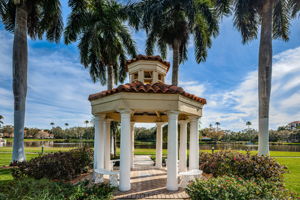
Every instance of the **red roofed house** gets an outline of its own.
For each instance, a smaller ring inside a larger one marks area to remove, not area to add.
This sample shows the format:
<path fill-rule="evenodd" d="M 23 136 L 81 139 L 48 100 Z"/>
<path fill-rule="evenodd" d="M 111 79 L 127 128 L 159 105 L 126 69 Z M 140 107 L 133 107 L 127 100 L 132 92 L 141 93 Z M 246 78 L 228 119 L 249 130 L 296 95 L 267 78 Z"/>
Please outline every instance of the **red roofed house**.
<path fill-rule="evenodd" d="M 297 129 L 295 128 L 300 127 L 300 121 L 296 121 L 289 123 L 288 126 L 290 129 Z"/>
<path fill-rule="evenodd" d="M 94 171 L 104 171 L 111 169 L 110 164 L 110 121 L 121 121 L 119 189 L 121 191 L 127 191 L 131 189 L 131 180 L 130 173 L 132 168 L 134 168 L 134 123 L 156 123 L 157 127 L 156 152 L 156 168 L 162 168 L 162 129 L 164 124 L 168 124 L 168 147 L 166 188 L 173 191 L 178 189 L 178 173 L 187 171 L 187 127 L 190 122 L 189 170 L 199 171 L 199 145 L 198 122 L 202 114 L 202 109 L 207 100 L 186 92 L 183 88 L 172 85 L 165 84 L 165 77 L 170 67 L 170 63 L 162 60 L 160 56 L 149 56 L 139 55 L 131 60 L 127 61 L 127 68 L 130 78 L 130 83 L 125 84 L 111 90 L 107 90 L 90 95 L 89 98 L 95 120 L 94 161 Z M 180 126 L 180 149 L 178 146 L 178 123 Z M 179 149 L 179 165 L 177 165 L 178 157 L 178 149 Z"/>

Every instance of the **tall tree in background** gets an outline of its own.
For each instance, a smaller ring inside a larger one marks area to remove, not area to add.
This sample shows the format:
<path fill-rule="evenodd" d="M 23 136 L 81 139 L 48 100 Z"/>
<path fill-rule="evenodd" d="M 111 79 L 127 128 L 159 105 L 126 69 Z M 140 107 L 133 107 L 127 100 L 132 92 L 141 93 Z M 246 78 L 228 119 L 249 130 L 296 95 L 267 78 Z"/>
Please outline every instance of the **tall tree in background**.
<path fill-rule="evenodd" d="M 265 1 L 257 0 L 234 0 L 234 24 L 241 33 L 242 37 L 244 43 L 257 38 L 259 27 L 261 27 L 259 52 L 258 75 L 258 88 L 259 110 L 259 142 L 258 155 L 269 155 L 269 109 L 271 88 L 272 70 L 272 39 L 276 39 L 280 38 L 287 42 L 288 38 L 290 13 L 288 4 L 288 0 L 263 0 Z"/>
<path fill-rule="evenodd" d="M 87 127 L 89 123 L 89 122 L 90 121 L 86 120 L 84 122 L 86 125 L 86 129 Z"/>
<path fill-rule="evenodd" d="M 45 34 L 47 40 L 58 42 L 60 38 L 63 28 L 63 24 L 61 14 L 61 6 L 59 0 L 0 0 L 0 13 L 2 21 L 6 30 L 10 31 L 14 34 L 12 66 L 13 72 L 13 83 L 14 105 L 14 136 L 12 160 L 15 161 L 21 161 L 25 160 L 24 145 L 24 132 L 25 108 L 27 89 L 27 80 L 28 50 L 27 39 L 28 35 L 32 39 L 42 39 Z"/>
<path fill-rule="evenodd" d="M 87 68 L 89 68 L 90 74 L 94 82 L 99 80 L 102 85 L 107 84 L 107 89 L 109 90 L 113 88 L 113 80 L 115 77 L 115 83 L 123 82 L 126 76 L 125 64 L 126 60 L 126 55 L 136 56 L 135 44 L 131 37 L 128 29 L 124 23 L 126 19 L 126 17 L 121 6 L 114 1 L 106 0 L 93 1 L 85 0 L 70 0 L 68 5 L 72 8 L 71 13 L 68 18 L 68 23 L 65 32 L 65 43 L 68 44 L 77 41 L 79 38 L 79 43 L 78 47 L 80 52 L 81 63 Z"/>
<path fill-rule="evenodd" d="M 249 130 L 251 128 L 249 127 L 253 124 L 249 121 L 247 121 L 246 123 L 246 127 L 247 125 Z"/>
<path fill-rule="evenodd" d="M 2 120 L 5 118 L 1 115 L 0 116 L 0 128 L 2 126 L 3 122 Z"/>
<path fill-rule="evenodd" d="M 215 123 L 217 132 L 218 132 L 220 124 L 220 122 L 217 122 Z"/>
<path fill-rule="evenodd" d="M 207 49 L 211 47 L 212 43 L 212 37 L 217 36 L 219 27 L 217 22 L 222 15 L 230 12 L 230 0 L 166 0 L 144 0 L 140 2 L 129 6 L 128 11 L 131 20 L 129 20 L 130 24 L 135 24 L 135 27 L 140 27 L 146 30 L 147 35 L 146 52 L 149 55 L 153 55 L 155 46 L 157 45 L 162 57 L 165 58 L 167 53 L 167 46 L 171 47 L 173 51 L 172 85 L 178 85 L 178 78 L 179 64 L 187 60 L 188 43 L 191 35 L 193 35 L 193 37 L 195 48 L 195 55 L 197 63 L 199 63 L 206 60 L 207 54 Z"/>
<path fill-rule="evenodd" d="M 67 127 L 66 128 L 70 125 L 67 123 L 63 124 Z"/>

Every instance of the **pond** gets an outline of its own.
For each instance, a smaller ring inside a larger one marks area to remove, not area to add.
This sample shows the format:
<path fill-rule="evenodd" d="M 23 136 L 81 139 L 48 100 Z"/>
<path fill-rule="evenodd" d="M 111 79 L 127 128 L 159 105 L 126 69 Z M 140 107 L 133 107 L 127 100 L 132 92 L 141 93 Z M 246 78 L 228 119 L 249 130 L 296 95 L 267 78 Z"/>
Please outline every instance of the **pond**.
<path fill-rule="evenodd" d="M 84 145 L 89 147 L 93 147 L 93 142 L 83 142 L 85 143 L 77 142 L 72 142 L 52 141 L 25 141 L 25 147 L 41 147 L 43 143 L 45 147 L 80 147 Z M 254 151 L 258 149 L 258 145 L 245 144 L 227 143 L 224 143 L 220 144 L 200 144 L 200 149 L 205 150 L 211 150 L 213 146 L 216 150 L 249 150 Z M 270 144 L 270 150 L 273 151 L 283 151 L 300 152 L 300 145 L 289 145 L 285 144 L 277 145 L 272 144 L 271 146 Z M 155 149 L 155 144 L 137 144 L 136 143 L 135 148 L 150 149 Z M 0 145 L 0 146 L 11 147 L 13 142 L 9 141 L 5 144 Z M 165 143 L 164 142 L 163 147 L 165 149 L 167 148 L 167 144 Z"/>

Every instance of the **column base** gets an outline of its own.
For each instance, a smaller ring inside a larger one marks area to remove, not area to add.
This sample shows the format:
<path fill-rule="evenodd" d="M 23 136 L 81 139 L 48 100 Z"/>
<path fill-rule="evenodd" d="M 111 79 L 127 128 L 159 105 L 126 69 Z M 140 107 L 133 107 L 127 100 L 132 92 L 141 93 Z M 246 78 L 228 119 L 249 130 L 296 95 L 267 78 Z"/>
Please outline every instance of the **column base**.
<path fill-rule="evenodd" d="M 177 186 L 167 186 L 167 190 L 170 191 L 178 191 L 179 187 Z"/>
<path fill-rule="evenodd" d="M 131 190 L 131 186 L 122 186 L 124 187 L 120 186 L 119 187 L 119 191 L 124 192 Z"/>

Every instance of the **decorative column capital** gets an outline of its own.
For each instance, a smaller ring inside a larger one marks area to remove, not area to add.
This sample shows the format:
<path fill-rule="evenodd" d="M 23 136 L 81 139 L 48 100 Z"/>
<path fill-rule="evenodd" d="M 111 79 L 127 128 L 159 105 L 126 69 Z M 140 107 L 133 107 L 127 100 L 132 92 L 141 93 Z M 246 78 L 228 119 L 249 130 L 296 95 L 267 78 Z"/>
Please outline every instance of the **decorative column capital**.
<path fill-rule="evenodd" d="M 105 120 L 107 124 L 113 122 L 111 121 L 115 121 L 113 119 L 109 118 L 108 118 Z"/>
<path fill-rule="evenodd" d="M 189 123 L 189 120 L 180 120 L 177 122 L 181 125 Z"/>
<path fill-rule="evenodd" d="M 119 112 L 121 114 L 131 114 L 132 112 L 132 110 L 128 109 L 121 109 L 116 111 Z"/>
<path fill-rule="evenodd" d="M 157 127 L 161 127 L 167 124 L 166 122 L 155 122 Z"/>
<path fill-rule="evenodd" d="M 168 111 L 167 114 L 169 118 L 176 117 L 177 119 L 179 112 L 180 111 Z"/>
<path fill-rule="evenodd" d="M 98 115 L 94 115 L 94 122 L 97 121 L 102 120 L 100 121 L 104 120 L 106 115 L 104 114 L 100 114 Z"/>
<path fill-rule="evenodd" d="M 189 120 L 192 122 L 193 121 L 198 121 L 200 118 L 200 116 L 189 116 Z"/>

